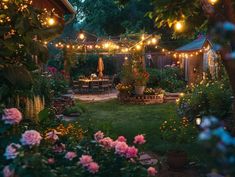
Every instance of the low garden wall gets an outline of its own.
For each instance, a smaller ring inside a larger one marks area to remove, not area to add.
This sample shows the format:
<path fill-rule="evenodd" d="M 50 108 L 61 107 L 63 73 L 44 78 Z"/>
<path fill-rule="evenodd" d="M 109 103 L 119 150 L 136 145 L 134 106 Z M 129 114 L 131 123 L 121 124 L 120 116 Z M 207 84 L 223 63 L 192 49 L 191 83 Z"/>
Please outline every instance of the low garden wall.
<path fill-rule="evenodd" d="M 179 93 L 166 93 L 165 95 L 161 94 L 157 95 L 134 95 L 122 94 L 118 94 L 118 100 L 123 103 L 136 104 L 146 104 L 144 105 L 153 104 L 159 104 L 172 102 L 176 102 L 176 101 L 179 97 Z"/>

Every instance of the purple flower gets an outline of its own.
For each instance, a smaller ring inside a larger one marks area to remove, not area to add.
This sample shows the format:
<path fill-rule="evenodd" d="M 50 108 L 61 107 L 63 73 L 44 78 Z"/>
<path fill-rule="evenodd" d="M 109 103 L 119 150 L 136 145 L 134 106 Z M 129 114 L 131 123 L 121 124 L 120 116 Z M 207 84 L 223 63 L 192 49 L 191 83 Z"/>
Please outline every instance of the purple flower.
<path fill-rule="evenodd" d="M 21 145 L 13 143 L 11 143 L 11 144 L 7 146 L 5 151 L 4 155 L 8 161 L 10 159 L 15 159 L 19 153 L 18 150 L 21 146 Z"/>

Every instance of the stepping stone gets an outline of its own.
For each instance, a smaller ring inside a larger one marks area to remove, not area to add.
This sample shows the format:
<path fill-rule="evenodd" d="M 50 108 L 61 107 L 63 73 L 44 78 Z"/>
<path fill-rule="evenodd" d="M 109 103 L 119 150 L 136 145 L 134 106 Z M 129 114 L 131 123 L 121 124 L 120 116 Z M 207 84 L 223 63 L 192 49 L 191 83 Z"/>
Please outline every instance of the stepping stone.
<path fill-rule="evenodd" d="M 208 173 L 207 177 L 225 177 L 223 176 L 222 176 L 216 173 L 213 172 L 209 174 Z"/>
<path fill-rule="evenodd" d="M 146 153 L 142 153 L 144 154 L 141 154 L 139 160 L 142 165 L 153 165 L 153 166 L 157 164 L 158 163 L 158 159 L 157 161 L 156 157 L 154 157 Z"/>

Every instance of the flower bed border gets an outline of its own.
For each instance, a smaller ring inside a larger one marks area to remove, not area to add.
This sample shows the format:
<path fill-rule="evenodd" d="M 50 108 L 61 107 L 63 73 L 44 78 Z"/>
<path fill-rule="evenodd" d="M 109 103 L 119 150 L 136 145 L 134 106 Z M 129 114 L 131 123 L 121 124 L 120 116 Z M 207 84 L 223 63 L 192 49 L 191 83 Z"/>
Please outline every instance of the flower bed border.
<path fill-rule="evenodd" d="M 160 104 L 164 103 L 164 96 L 160 95 L 138 95 L 132 96 L 128 95 L 118 94 L 118 100 L 123 103 L 138 104 Z"/>

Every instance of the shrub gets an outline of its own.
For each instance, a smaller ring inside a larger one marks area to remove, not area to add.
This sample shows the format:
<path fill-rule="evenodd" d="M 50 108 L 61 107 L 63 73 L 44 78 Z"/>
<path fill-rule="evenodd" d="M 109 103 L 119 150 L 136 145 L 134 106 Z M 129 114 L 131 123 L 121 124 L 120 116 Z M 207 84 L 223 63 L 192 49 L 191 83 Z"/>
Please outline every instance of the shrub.
<path fill-rule="evenodd" d="M 223 80 L 219 81 L 209 81 L 204 80 L 200 84 L 190 87 L 187 88 L 185 95 L 181 97 L 178 103 L 178 112 L 180 116 L 187 117 L 191 119 L 191 120 L 196 118 L 198 116 L 200 117 L 213 115 L 220 118 L 225 118 L 229 113 L 231 109 L 232 100 L 231 99 L 232 94 L 227 82 Z"/>
<path fill-rule="evenodd" d="M 156 87 L 161 88 L 169 92 L 177 92 L 181 91 L 185 88 L 186 84 L 185 80 L 184 82 L 184 77 L 183 72 L 182 70 L 176 67 L 169 67 L 161 70 L 157 69 L 152 69 L 148 68 L 147 71 L 149 72 L 150 76 L 150 78 L 148 84 L 149 87 Z"/>

